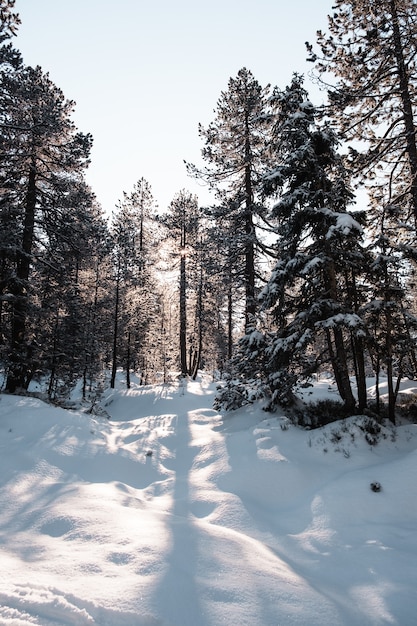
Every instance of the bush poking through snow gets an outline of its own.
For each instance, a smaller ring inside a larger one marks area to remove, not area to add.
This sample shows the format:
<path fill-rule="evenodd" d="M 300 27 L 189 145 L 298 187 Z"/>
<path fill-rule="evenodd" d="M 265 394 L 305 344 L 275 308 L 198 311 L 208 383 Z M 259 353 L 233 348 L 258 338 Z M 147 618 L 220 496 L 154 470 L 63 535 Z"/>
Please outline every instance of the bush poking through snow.
<path fill-rule="evenodd" d="M 351 411 L 346 409 L 345 405 L 339 401 L 331 399 L 327 399 L 311 403 L 302 404 L 297 406 L 291 410 L 291 418 L 297 425 L 311 429 L 319 428 L 323 426 L 343 419 L 347 417 L 351 416 Z"/>
<path fill-rule="evenodd" d="M 380 483 L 376 481 L 375 481 L 370 484 L 370 487 L 373 492 L 380 492 L 382 489 L 382 487 Z"/>
<path fill-rule="evenodd" d="M 250 404 L 265 397 L 265 394 L 260 384 L 257 380 L 243 382 L 238 379 L 230 379 L 223 385 L 218 385 L 216 395 L 214 399 L 213 406 L 218 411 L 223 410 L 228 411 L 237 409 L 248 404 Z"/>
<path fill-rule="evenodd" d="M 385 438 L 385 434 L 381 434 L 382 429 L 380 424 L 374 419 L 368 416 L 363 422 L 359 424 L 361 429 L 365 434 L 365 438 L 370 446 L 375 446 L 378 442 L 381 437 Z"/>
<path fill-rule="evenodd" d="M 400 416 L 404 418 L 413 424 L 417 424 L 417 402 L 414 394 L 410 397 L 400 397 L 397 403 L 397 412 Z"/>

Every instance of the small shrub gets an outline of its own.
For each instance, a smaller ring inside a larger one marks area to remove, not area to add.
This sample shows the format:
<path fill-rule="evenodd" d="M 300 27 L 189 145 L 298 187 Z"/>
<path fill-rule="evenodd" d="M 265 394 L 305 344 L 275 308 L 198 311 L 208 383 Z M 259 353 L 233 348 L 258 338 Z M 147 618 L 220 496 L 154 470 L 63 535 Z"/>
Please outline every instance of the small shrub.
<path fill-rule="evenodd" d="M 332 431 L 330 439 L 331 442 L 335 444 L 339 443 L 342 439 L 342 436 L 339 431 Z"/>
<path fill-rule="evenodd" d="M 399 401 L 397 405 L 397 411 L 400 415 L 411 423 L 417 424 L 417 399 L 414 395 L 406 398 Z"/>
<path fill-rule="evenodd" d="M 368 417 L 361 423 L 358 425 L 365 434 L 365 438 L 369 445 L 373 446 L 377 445 L 378 442 L 381 437 L 381 430 L 382 430 L 381 426 L 374 418 Z"/>
<path fill-rule="evenodd" d="M 292 417 L 296 424 L 304 427 L 313 429 L 344 419 L 352 414 L 351 410 L 346 409 L 345 405 L 339 401 L 330 399 L 326 399 L 311 403 L 306 403 L 301 406 L 295 407 L 292 411 Z"/>
<path fill-rule="evenodd" d="M 258 380 L 254 380 L 242 381 L 238 379 L 228 379 L 224 385 L 217 385 L 217 392 L 212 406 L 217 410 L 231 411 L 252 403 L 265 397 L 265 389 Z"/>
<path fill-rule="evenodd" d="M 370 487 L 373 492 L 379 492 L 382 490 L 382 486 L 381 485 L 378 481 L 375 481 L 370 484 Z"/>

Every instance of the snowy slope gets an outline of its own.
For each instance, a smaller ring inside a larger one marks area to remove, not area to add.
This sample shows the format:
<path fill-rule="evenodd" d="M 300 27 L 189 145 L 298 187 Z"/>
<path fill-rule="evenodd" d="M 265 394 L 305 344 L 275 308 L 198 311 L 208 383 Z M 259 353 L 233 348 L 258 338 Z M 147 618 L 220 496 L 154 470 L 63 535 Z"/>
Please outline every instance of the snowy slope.
<path fill-rule="evenodd" d="M 54 408 L 32 398 L 0 395 L 0 624 L 18 626 L 39 625 L 162 626 L 318 626 L 415 625 L 417 610 L 417 426 L 401 426 L 395 431 L 386 430 L 386 439 L 371 448 L 354 418 L 310 432 L 286 426 L 284 418 L 263 413 L 254 406 L 222 417 L 211 408 L 214 388 L 205 378 L 182 387 L 156 386 L 109 392 L 105 400 L 110 419 Z M 372 481 L 380 481 L 383 490 L 376 494 L 369 488 Z"/>

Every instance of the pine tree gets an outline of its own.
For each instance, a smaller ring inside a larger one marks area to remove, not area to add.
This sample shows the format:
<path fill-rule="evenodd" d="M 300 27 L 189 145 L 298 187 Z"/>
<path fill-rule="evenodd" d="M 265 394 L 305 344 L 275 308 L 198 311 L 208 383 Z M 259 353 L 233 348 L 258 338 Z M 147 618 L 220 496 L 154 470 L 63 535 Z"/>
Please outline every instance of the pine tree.
<path fill-rule="evenodd" d="M 387 416 L 395 425 L 396 417 L 396 404 L 400 383 L 404 375 L 414 379 L 416 368 L 416 341 L 417 317 L 412 311 L 413 291 L 406 290 L 410 280 L 411 266 L 399 251 L 397 243 L 392 243 L 398 238 L 397 215 L 388 211 L 380 212 L 379 236 L 374 236 L 369 246 L 373 261 L 369 266 L 370 279 L 368 283 L 370 287 L 368 300 L 363 307 L 363 315 L 369 334 L 369 351 L 376 377 L 377 403 L 377 413 L 383 414 L 383 407 L 379 397 L 379 384 L 381 371 L 385 373 L 388 392 Z"/>
<path fill-rule="evenodd" d="M 75 195 L 69 193 L 60 209 L 60 219 L 44 225 L 49 238 L 44 238 L 43 250 L 37 249 L 41 256 L 41 263 L 35 267 L 31 279 L 36 294 L 30 320 L 31 328 L 38 328 L 36 334 L 38 367 L 40 372 L 49 373 L 49 396 L 55 396 L 61 392 L 61 387 L 67 388 L 83 375 L 85 382 L 89 371 L 91 387 L 93 373 L 99 373 L 104 339 L 100 336 L 102 324 L 98 319 L 99 303 L 99 292 L 104 285 L 98 268 L 108 251 L 107 241 L 108 233 L 99 207 L 91 204 L 90 192 L 87 188 L 85 196 L 79 189 Z"/>
<path fill-rule="evenodd" d="M 21 66 L 22 62 L 21 56 L 19 52 L 13 48 L 10 39 L 17 34 L 17 29 L 20 23 L 20 19 L 18 14 L 14 12 L 15 0 L 0 0 L 0 72 L 3 73 L 17 68 Z"/>
<path fill-rule="evenodd" d="M 1 94 L 8 94 L 7 105 L 1 112 L 0 125 L 2 129 L 2 152 L 8 154 L 2 174 L 7 200 L 2 206 L 1 220 L 9 234 L 9 242 L 2 247 L 8 262 L 8 269 L 3 284 L 3 290 L 10 294 L 10 355 L 6 389 L 11 392 L 20 387 L 26 388 L 32 375 L 36 348 L 35 337 L 30 335 L 29 328 L 34 292 L 31 277 L 34 262 L 39 256 L 55 225 L 63 222 L 66 209 L 77 193 L 88 195 L 83 178 L 83 170 L 87 166 L 91 144 L 91 136 L 78 133 L 70 117 L 74 106 L 39 68 L 22 67 L 15 71 L 2 74 Z M 15 220 L 13 229 L 9 222 L 11 212 Z M 66 230 L 64 237 L 72 234 Z"/>
<path fill-rule="evenodd" d="M 381 332 L 374 339 L 374 348 L 378 354 L 374 359 L 378 373 L 383 364 L 389 380 L 389 416 L 394 419 L 395 392 L 392 376 L 402 374 L 404 358 L 396 354 L 396 346 L 409 355 L 409 363 L 416 363 L 415 348 L 411 333 L 405 329 L 413 322 L 406 320 L 410 313 L 407 309 L 410 305 L 405 297 L 406 281 L 412 286 L 412 268 L 415 264 L 415 238 L 417 227 L 417 145 L 415 131 L 416 70 L 415 49 L 417 39 L 416 0 L 360 0 L 350 1 L 336 0 L 333 15 L 329 17 L 329 34 L 319 31 L 317 36 L 320 52 L 316 53 L 309 43 L 310 56 L 321 79 L 336 76 L 336 83 L 329 86 L 329 106 L 343 136 L 350 143 L 350 162 L 360 182 L 365 182 L 371 199 L 370 216 L 372 250 L 376 260 L 373 266 L 379 277 L 374 289 L 373 312 L 379 319 Z M 398 282 L 398 267 L 406 265 L 402 281 Z M 407 349 L 403 343 L 408 336 Z M 403 339 L 398 338 L 404 330 Z M 381 349 L 385 356 L 380 356 Z"/>
<path fill-rule="evenodd" d="M 274 148 L 277 164 L 265 179 L 267 194 L 279 193 L 272 217 L 278 221 L 277 262 L 267 285 L 261 293 L 263 307 L 273 319 L 275 327 L 272 331 L 248 333 L 242 341 L 239 367 L 248 376 L 248 370 L 259 371 L 268 384 L 271 395 L 271 405 L 292 402 L 294 385 L 315 373 L 327 363 L 332 367 L 340 395 L 348 408 L 352 410 L 356 404 L 350 381 L 351 340 L 354 340 L 356 360 L 360 362 L 360 377 L 364 377 L 363 352 L 359 342 L 365 333 L 365 328 L 352 300 L 346 273 L 357 276 L 364 264 L 365 254 L 360 243 L 362 232 L 360 216 L 349 213 L 347 207 L 352 198 L 342 160 L 337 151 L 337 140 L 329 125 L 316 123 L 317 113 L 304 88 L 302 77 L 295 75 L 290 86 L 285 91 L 275 90 L 272 102 L 276 111 L 276 124 L 274 130 Z M 361 397 L 362 406 L 366 404 L 366 398 Z"/>
<path fill-rule="evenodd" d="M 187 317 L 187 308 L 189 291 L 188 284 L 191 270 L 190 266 L 195 263 L 194 253 L 198 243 L 199 221 L 199 214 L 197 197 L 185 190 L 181 190 L 173 199 L 166 214 L 161 217 L 161 223 L 167 228 L 167 237 L 172 243 L 172 257 L 179 260 L 179 362 L 182 377 L 188 375 L 189 371 L 187 356 L 187 339 L 189 328 Z"/>
<path fill-rule="evenodd" d="M 215 191 L 220 204 L 209 211 L 218 229 L 220 237 L 231 238 L 230 243 L 234 261 L 233 270 L 236 280 L 240 281 L 244 291 L 244 315 L 246 328 L 252 324 L 257 308 L 257 258 L 268 250 L 260 235 L 261 229 L 267 227 L 266 212 L 259 186 L 260 179 L 265 171 L 267 160 L 268 136 L 271 119 L 268 113 L 268 99 L 269 87 L 262 88 L 248 69 L 242 68 L 236 77 L 229 80 L 227 91 L 222 92 L 217 104 L 215 120 L 206 128 L 199 126 L 199 135 L 206 142 L 201 155 L 208 165 L 202 170 L 188 164 L 188 169 L 191 174 L 206 181 Z"/>
<path fill-rule="evenodd" d="M 139 367 L 142 371 L 142 380 L 146 379 L 146 369 L 154 369 L 153 364 L 147 362 L 146 355 L 148 348 L 148 337 L 152 324 L 152 320 L 159 305 L 159 298 L 151 270 L 154 263 L 154 249 L 156 245 L 155 218 L 155 205 L 150 185 L 142 177 L 135 185 L 131 194 L 124 193 L 123 200 L 117 205 L 117 213 L 113 216 L 112 230 L 114 242 L 113 257 L 114 284 L 115 288 L 114 303 L 114 314 L 112 370 L 111 386 L 114 386 L 117 367 L 121 361 L 125 365 L 128 388 L 130 384 L 130 368 Z"/>

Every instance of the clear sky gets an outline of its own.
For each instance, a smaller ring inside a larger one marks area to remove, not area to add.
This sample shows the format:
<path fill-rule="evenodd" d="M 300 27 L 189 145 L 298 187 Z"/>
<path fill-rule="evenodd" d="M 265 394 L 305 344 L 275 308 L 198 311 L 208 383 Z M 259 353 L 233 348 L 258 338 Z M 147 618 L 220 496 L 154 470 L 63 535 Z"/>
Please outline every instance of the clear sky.
<path fill-rule="evenodd" d="M 231 78 L 243 67 L 249 68 L 261 85 L 272 84 L 284 88 L 289 82 L 294 71 L 305 74 L 307 87 L 314 102 L 320 103 L 324 98 L 308 80 L 310 65 L 306 63 L 305 41 L 314 42 L 316 30 L 327 28 L 327 15 L 331 10 L 333 0 L 116 0 L 15 0 L 22 22 L 15 43 L 28 66 L 40 65 L 67 97 L 77 102 L 74 120 L 80 131 L 92 133 L 95 142 L 87 178 L 105 211 L 110 213 L 125 190 L 128 194 L 142 176 L 149 182 L 159 207 L 164 210 L 177 192 L 184 188 L 198 195 L 202 204 L 209 201 L 207 190 L 186 175 L 183 160 L 199 163 L 202 143 L 198 136 L 198 124 L 207 125 L 213 118 L 217 100 Z"/>

